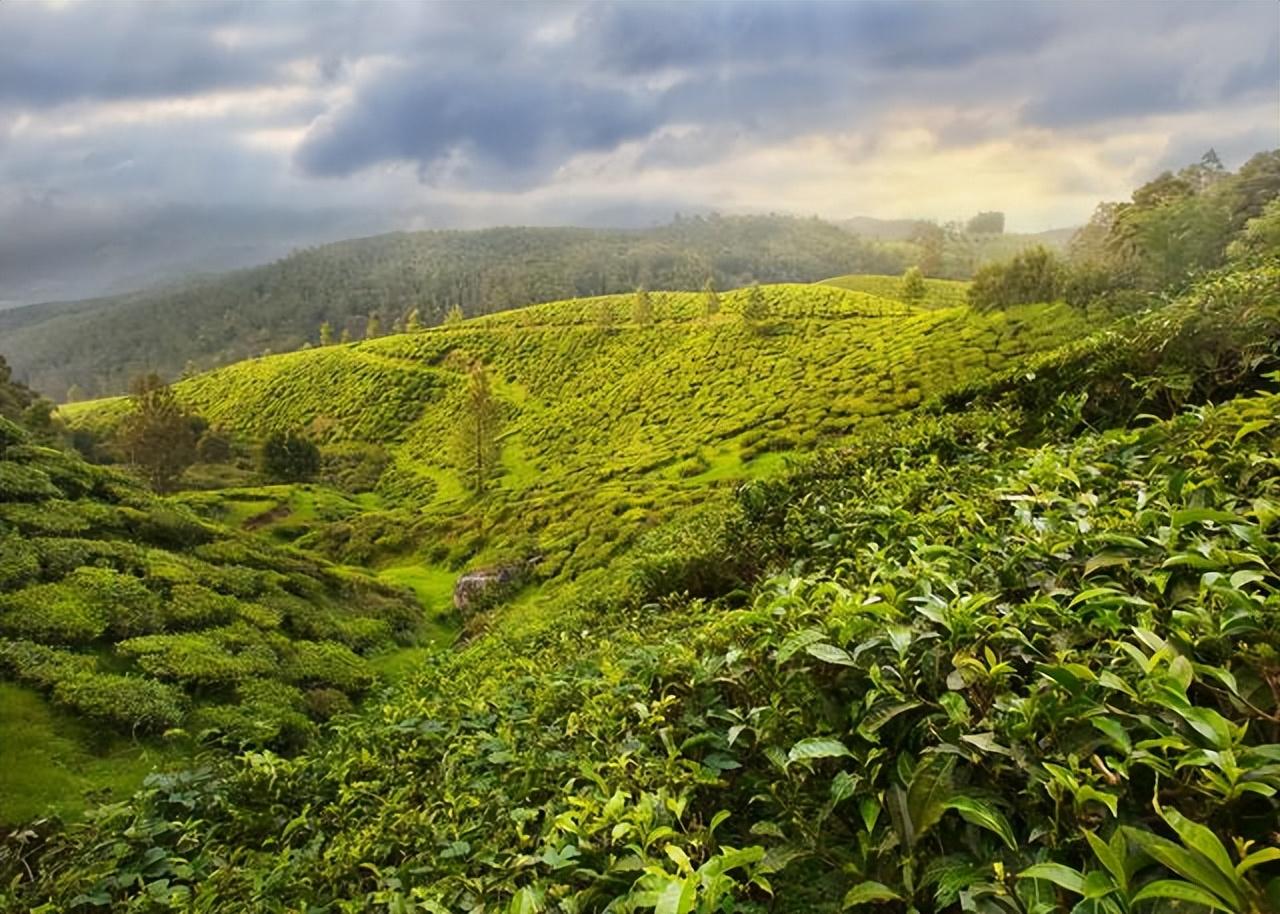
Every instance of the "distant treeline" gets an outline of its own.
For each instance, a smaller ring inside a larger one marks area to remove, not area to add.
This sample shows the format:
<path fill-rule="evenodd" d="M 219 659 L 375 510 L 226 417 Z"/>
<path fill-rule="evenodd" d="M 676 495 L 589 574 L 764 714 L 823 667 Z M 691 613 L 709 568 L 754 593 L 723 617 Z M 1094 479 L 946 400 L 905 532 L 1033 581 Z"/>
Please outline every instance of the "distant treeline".
<path fill-rule="evenodd" d="M 621 292 L 644 286 L 653 289 L 698 289 L 709 279 L 721 289 L 754 282 L 811 281 L 853 272 L 898 273 L 914 258 L 911 245 L 868 241 L 821 220 L 771 216 L 683 218 L 655 229 L 509 228 L 388 234 L 303 250 L 272 264 L 151 291 L 87 302 L 32 306 L 0 315 L 0 349 L 13 365 L 15 376 L 47 396 L 59 399 L 122 392 L 137 374 L 154 370 L 168 377 L 274 351 L 287 351 L 316 341 L 319 325 L 329 323 L 335 339 L 365 337 L 371 321 L 380 333 L 392 332 L 414 308 L 422 325 L 440 324 L 454 306 L 470 317 L 536 302 Z"/>

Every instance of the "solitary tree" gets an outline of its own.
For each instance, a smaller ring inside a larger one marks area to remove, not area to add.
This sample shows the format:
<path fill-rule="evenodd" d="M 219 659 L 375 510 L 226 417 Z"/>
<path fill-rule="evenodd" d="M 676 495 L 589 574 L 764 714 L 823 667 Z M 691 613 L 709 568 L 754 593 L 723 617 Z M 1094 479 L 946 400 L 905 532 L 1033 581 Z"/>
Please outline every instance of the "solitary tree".
<path fill-rule="evenodd" d="M 418 308 L 413 308 L 408 313 L 405 319 L 404 326 L 405 331 L 411 333 L 417 332 L 422 329 L 422 325 Z"/>
<path fill-rule="evenodd" d="M 615 318 L 612 299 L 604 298 L 599 302 L 596 314 L 596 321 L 598 326 L 603 330 L 609 330 L 615 325 Z"/>
<path fill-rule="evenodd" d="M 196 435 L 189 415 L 178 401 L 171 387 L 157 374 L 151 373 L 136 379 L 132 384 L 130 397 L 132 409 L 121 426 L 120 441 L 128 460 L 139 468 L 153 488 L 161 492 L 171 491 L 178 478 L 196 460 Z"/>
<path fill-rule="evenodd" d="M 720 312 L 720 299 L 714 287 L 712 278 L 708 278 L 703 288 L 703 302 L 704 316 L 711 317 Z"/>
<path fill-rule="evenodd" d="M 643 285 L 636 289 L 633 305 L 633 318 L 637 324 L 644 326 L 652 324 L 654 319 L 654 313 L 652 303 L 647 289 Z"/>
<path fill-rule="evenodd" d="M 921 270 L 916 266 L 911 266 L 904 272 L 901 284 L 901 296 L 904 301 L 910 304 L 916 304 L 924 299 L 926 292 L 926 288 Z"/>
<path fill-rule="evenodd" d="M 369 313 L 366 323 L 364 339 L 372 339 L 381 335 L 381 326 L 380 319 L 377 312 Z"/>
<path fill-rule="evenodd" d="M 259 453 L 259 468 L 264 475 L 271 479 L 283 482 L 299 482 L 311 479 L 319 471 L 320 459 L 318 446 L 300 432 L 292 429 L 282 432 L 274 432 L 265 439 Z"/>
<path fill-rule="evenodd" d="M 500 446 L 497 440 L 501 425 L 500 407 L 492 391 L 489 377 L 482 363 L 478 359 L 472 365 L 469 371 L 466 391 L 455 434 L 455 458 L 469 489 L 478 494 L 486 490 L 496 470 L 500 453 Z"/>
<path fill-rule="evenodd" d="M 450 308 L 445 317 L 444 322 L 445 325 L 453 325 L 460 324 L 464 319 L 464 314 L 461 308 L 458 304 L 454 304 Z"/>
<path fill-rule="evenodd" d="M 331 324 L 326 320 L 320 324 L 319 331 L 319 342 L 320 346 L 328 346 L 333 344 L 333 330 Z"/>
<path fill-rule="evenodd" d="M 747 322 L 756 323 L 769 319 L 769 308 L 757 281 L 749 289 L 742 311 L 742 316 Z"/>
<path fill-rule="evenodd" d="M 341 333 L 339 340 L 339 344 L 345 344 L 351 342 L 351 335 L 348 328 L 344 327 Z"/>
<path fill-rule="evenodd" d="M 207 429 L 199 436 L 196 448 L 199 461 L 205 463 L 227 463 L 232 457 L 231 440 L 221 428 L 212 427 Z"/>

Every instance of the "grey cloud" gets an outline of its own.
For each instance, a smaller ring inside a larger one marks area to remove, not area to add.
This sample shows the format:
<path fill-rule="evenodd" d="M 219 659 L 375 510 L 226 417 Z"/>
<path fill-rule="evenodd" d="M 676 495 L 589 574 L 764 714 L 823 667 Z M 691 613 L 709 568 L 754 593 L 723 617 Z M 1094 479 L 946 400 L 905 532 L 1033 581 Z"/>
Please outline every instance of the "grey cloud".
<path fill-rule="evenodd" d="M 297 152 L 297 162 L 312 175 L 343 176 L 388 159 L 417 161 L 426 175 L 453 153 L 463 153 L 473 174 L 513 186 L 523 186 L 536 181 L 575 152 L 610 150 L 625 141 L 649 134 L 662 120 L 651 102 L 620 90 L 593 86 L 581 81 L 553 80 L 543 73 L 441 73 L 429 65 L 387 72 L 359 91 L 356 101 L 314 124 Z"/>
<path fill-rule="evenodd" d="M 1196 156 L 1213 144 L 1230 164 L 1262 146 L 1280 145 L 1275 118 L 1258 126 L 1255 111 L 1280 105 L 1280 9 L 1272 3 L 836 2 L 528 3 L 81 3 L 58 6 L 0 2 L 0 228 L 19 232 L 32 211 L 13 200 L 55 200 L 65 209 L 38 244 L 53 251 L 60 231 L 82 252 L 111 247 L 113 236 L 168 222 L 139 214 L 139 206 L 190 214 L 224 228 L 233 222 L 204 215 L 225 204 L 264 214 L 320 207 L 339 232 L 356 223 L 333 213 L 359 211 L 378 217 L 361 231 L 410 224 L 616 219 L 702 205 L 704 188 L 690 188 L 682 207 L 665 179 L 644 192 L 646 171 L 688 169 L 724 161 L 727 182 L 741 153 L 803 137 L 831 135 L 851 163 L 894 156 L 880 141 L 913 112 L 945 149 L 978 145 L 1022 126 L 1038 127 L 1042 143 L 1095 142 L 1127 120 L 1139 125 L 1149 114 L 1191 114 L 1168 140 L 1167 156 Z M 114 121 L 104 103 L 162 98 L 190 101 L 228 89 L 244 90 L 224 113 L 161 115 L 146 123 Z M 556 172 L 582 152 L 606 153 L 636 142 L 635 187 Z M 0 245 L 25 252 L 5 264 L 57 264 L 0 234 Z M 290 88 L 288 100 L 265 101 L 252 90 Z M 281 219 L 281 238 L 303 237 L 298 220 Z M 787 209 L 786 177 L 779 175 L 777 207 Z M 162 229 L 131 235 L 154 247 Z M 260 142 L 263 131 L 275 131 L 274 145 Z"/>

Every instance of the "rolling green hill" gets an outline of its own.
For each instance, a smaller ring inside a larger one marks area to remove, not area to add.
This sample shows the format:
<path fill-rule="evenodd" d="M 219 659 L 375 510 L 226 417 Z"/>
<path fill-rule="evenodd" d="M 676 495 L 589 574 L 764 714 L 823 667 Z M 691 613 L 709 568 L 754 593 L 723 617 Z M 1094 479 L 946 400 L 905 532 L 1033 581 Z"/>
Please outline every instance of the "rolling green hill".
<path fill-rule="evenodd" d="M 625 556 L 560 584 L 540 605 L 511 604 L 456 651 L 434 655 L 378 705 L 332 726 L 324 743 L 292 759 L 260 753 L 213 759 L 199 771 L 153 779 L 137 797 L 65 829 L 40 823 L 0 860 L 0 884 L 14 909 L 338 911 L 687 912 L 987 911 L 1052 914 L 1094 895 L 1080 910 L 1273 912 L 1280 898 L 1275 826 L 1280 788 L 1277 663 L 1280 652 L 1280 397 L 1280 270 L 1273 264 L 1209 275 L 1180 299 L 1034 353 L 999 370 L 962 371 L 965 336 L 1043 341 L 1059 309 L 1044 305 L 986 318 L 948 307 L 868 315 L 879 300 L 840 290 L 767 289 L 778 317 L 769 334 L 718 318 L 700 330 L 675 316 L 692 302 L 667 300 L 654 327 L 591 326 L 572 302 L 339 350 L 268 359 L 195 379 L 183 393 L 207 404 L 274 379 L 292 422 L 309 407 L 292 380 L 315 364 L 314 391 L 341 362 L 440 374 L 418 419 L 387 410 L 405 461 L 428 441 L 426 417 L 450 396 L 449 351 L 483 350 L 512 403 L 554 425 L 545 392 L 553 382 L 593 420 L 622 403 L 617 450 L 622 475 L 653 435 L 627 395 L 630 366 L 656 405 L 704 363 L 661 359 L 706 334 L 750 365 L 734 380 L 805 415 L 839 399 L 844 382 L 869 395 L 899 363 L 856 354 L 832 380 L 793 387 L 779 361 L 802 328 L 810 351 L 859 352 L 856 341 L 883 341 L 922 378 L 920 407 L 841 432 L 783 473 L 699 498 L 702 508 L 638 538 Z M 512 353 L 574 335 L 594 334 L 578 353 L 585 379 L 522 370 Z M 576 473 L 613 454 L 584 433 L 556 456 L 595 447 Z M 526 510 L 499 490 L 488 510 L 495 521 Z M 640 479 L 652 487 L 663 474 L 641 465 Z M 700 409 L 736 396 L 721 388 Z"/>
<path fill-rule="evenodd" d="M 317 340 L 320 323 L 330 322 L 336 339 L 345 330 L 358 340 L 365 335 L 367 316 L 378 315 L 385 333 L 415 308 L 423 325 L 438 324 L 454 304 L 471 316 L 544 301 L 649 288 L 699 288 L 710 277 L 722 288 L 757 281 L 811 281 L 850 271 L 901 272 L 906 262 L 898 247 L 865 241 L 818 219 L 760 216 L 691 218 L 653 229 L 505 228 L 471 232 L 441 231 L 390 234 L 303 250 L 272 264 L 149 291 L 92 301 L 33 306 L 0 312 L 0 352 L 12 363 L 17 378 L 59 401 L 75 386 L 75 398 L 123 391 L 133 376 L 154 369 L 172 378 L 190 367 L 207 368 L 272 351 L 288 351 Z"/>
<path fill-rule="evenodd" d="M 365 656 L 411 640 L 422 618 L 420 609 L 402 588 L 386 586 L 365 575 L 204 522 L 181 505 L 159 500 L 124 474 L 89 465 L 61 450 L 37 445 L 24 428 L 0 416 L 0 823 L 24 820 L 51 805 L 65 812 L 84 805 L 84 791 L 111 787 L 128 794 L 155 762 L 184 754 L 176 742 L 158 740 L 163 732 L 185 727 L 190 742 L 298 748 L 316 732 L 316 722 L 344 710 L 377 683 L 376 669 Z"/>
<path fill-rule="evenodd" d="M 404 559 L 459 565 L 537 557 L 542 578 L 578 574 L 622 554 L 643 530 L 704 500 L 707 489 L 777 471 L 788 456 L 859 433 L 961 381 L 997 372 L 1017 359 L 1081 335 L 1090 326 L 1088 316 L 1064 305 L 1033 305 L 982 315 L 932 299 L 919 306 L 826 285 L 761 287 L 770 317 L 755 325 L 739 315 L 750 289 L 723 293 L 720 313 L 707 319 L 701 293 L 650 293 L 655 319 L 643 327 L 632 320 L 633 296 L 616 296 L 545 304 L 415 333 L 252 360 L 187 379 L 176 387 L 185 403 L 210 422 L 252 440 L 286 428 L 309 428 L 325 442 L 362 441 L 386 447 L 391 463 L 375 487 L 385 509 L 295 531 L 299 542 L 346 561 L 382 563 Z M 487 365 L 506 414 L 497 486 L 483 500 L 466 496 L 450 447 L 468 366 L 477 357 Z M 70 405 L 61 411 L 70 423 L 109 428 L 126 406 L 119 400 Z M 952 296 L 956 284 L 930 286 Z"/>

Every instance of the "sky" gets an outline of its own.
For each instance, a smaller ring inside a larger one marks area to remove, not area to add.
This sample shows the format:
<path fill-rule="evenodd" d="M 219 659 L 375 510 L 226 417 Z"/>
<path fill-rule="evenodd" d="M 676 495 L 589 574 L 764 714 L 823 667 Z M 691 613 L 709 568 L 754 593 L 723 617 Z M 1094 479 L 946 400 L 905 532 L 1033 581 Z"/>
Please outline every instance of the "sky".
<path fill-rule="evenodd" d="M 1280 146 L 1280 5 L 1275 2 L 1022 2 L 344 3 L 130 3 L 0 2 L 0 302 L 144 281 L 174 267 L 217 267 L 270 259 L 299 244 L 391 229 L 522 224 L 644 225 L 668 220 L 676 212 L 783 212 L 837 219 L 860 215 L 957 219 L 991 208 L 1007 212 L 1009 230 L 1034 231 L 1082 223 L 1099 200 L 1121 198 L 1159 171 L 1197 160 L 1211 146 L 1231 168 L 1255 152 Z"/>

